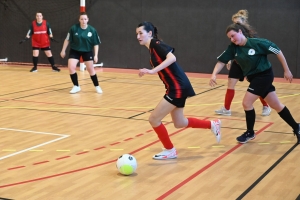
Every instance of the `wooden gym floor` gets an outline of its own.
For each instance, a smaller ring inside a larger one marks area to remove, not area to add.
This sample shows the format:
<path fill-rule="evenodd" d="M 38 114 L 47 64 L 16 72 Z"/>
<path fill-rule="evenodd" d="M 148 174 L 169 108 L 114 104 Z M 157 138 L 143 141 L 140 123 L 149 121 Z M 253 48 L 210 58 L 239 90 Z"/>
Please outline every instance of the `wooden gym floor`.
<path fill-rule="evenodd" d="M 232 116 L 216 116 L 213 111 L 222 106 L 227 83 L 227 75 L 218 76 L 218 86 L 212 89 L 208 84 L 210 75 L 191 73 L 187 73 L 198 95 L 187 100 L 185 111 L 186 116 L 204 119 L 213 119 L 220 118 L 222 122 L 222 139 L 220 144 L 216 144 L 215 139 L 209 129 L 174 129 L 169 115 L 164 119 L 164 123 L 178 152 L 178 159 L 157 161 L 152 159 L 152 155 L 161 151 L 162 146 L 147 120 L 152 110 L 161 99 L 165 90 L 157 75 L 148 75 L 139 79 L 137 70 L 114 69 L 104 68 L 97 69 L 98 78 L 104 94 L 97 94 L 94 88 L 88 72 L 77 72 L 82 90 L 77 94 L 69 94 L 72 84 L 66 67 L 59 73 L 52 72 L 49 67 L 39 67 L 37 73 L 29 73 L 30 67 L 22 66 L 0 65 L 1 84 L 0 89 L 0 175 L 0 199 L 29 200 L 91 200 L 108 199 L 112 200 L 157 199 L 179 200 L 234 199 L 296 199 L 300 194 L 299 155 L 300 149 L 290 127 L 273 110 L 270 116 L 260 117 L 262 106 L 258 100 L 255 105 L 257 115 L 255 127 L 257 138 L 244 145 L 238 144 L 235 139 L 245 131 L 245 119 L 241 101 L 247 87 L 247 82 L 237 83 L 235 96 L 232 106 Z M 300 100 L 300 81 L 295 79 L 291 84 L 278 77 L 274 83 L 281 102 L 287 106 L 296 120 L 300 122 L 299 108 Z M 125 152 L 135 156 L 138 162 L 137 172 L 130 176 L 120 175 L 115 167 L 116 159 Z"/>

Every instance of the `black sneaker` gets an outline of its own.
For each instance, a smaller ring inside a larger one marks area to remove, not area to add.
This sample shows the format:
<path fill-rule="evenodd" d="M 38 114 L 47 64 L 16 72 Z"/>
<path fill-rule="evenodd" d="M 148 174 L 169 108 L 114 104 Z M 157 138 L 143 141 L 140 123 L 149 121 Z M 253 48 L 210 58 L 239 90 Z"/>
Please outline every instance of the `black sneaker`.
<path fill-rule="evenodd" d="M 293 131 L 295 136 L 297 137 L 297 143 L 300 144 L 300 123 L 299 126 L 298 130 L 295 130 Z"/>
<path fill-rule="evenodd" d="M 52 69 L 54 72 L 60 72 L 60 69 L 55 66 L 53 66 Z"/>
<path fill-rule="evenodd" d="M 37 67 L 33 67 L 30 71 L 31 72 L 37 72 L 37 70 L 38 72 Z"/>
<path fill-rule="evenodd" d="M 253 140 L 255 138 L 255 134 L 254 131 L 248 131 L 248 130 L 245 132 L 240 136 L 235 139 L 240 143 L 246 143 L 250 140 Z"/>

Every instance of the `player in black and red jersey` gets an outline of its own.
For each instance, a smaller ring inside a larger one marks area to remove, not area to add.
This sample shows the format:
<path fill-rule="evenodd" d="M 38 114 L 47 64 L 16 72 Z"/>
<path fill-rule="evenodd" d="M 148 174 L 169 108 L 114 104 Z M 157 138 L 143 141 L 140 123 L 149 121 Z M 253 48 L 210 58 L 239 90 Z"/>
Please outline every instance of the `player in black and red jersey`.
<path fill-rule="evenodd" d="M 58 72 L 61 70 L 55 66 L 55 65 L 50 46 L 50 41 L 49 39 L 53 40 L 53 35 L 51 30 L 50 25 L 46 20 L 43 20 L 43 16 L 41 12 L 39 10 L 36 14 L 36 20 L 33 21 L 30 27 L 25 39 L 29 39 L 31 35 L 32 39 L 33 60 L 33 68 L 29 71 L 32 72 L 37 72 L 37 65 L 38 61 L 39 51 L 40 50 L 44 51 L 52 67 L 53 71 Z"/>
<path fill-rule="evenodd" d="M 182 69 L 177 63 L 174 53 L 174 49 L 157 38 L 157 28 L 153 26 L 153 24 L 149 22 L 141 22 L 136 29 L 137 38 L 140 44 L 145 46 L 149 49 L 150 55 L 150 63 L 153 69 L 148 69 L 144 68 L 139 70 L 139 76 L 141 77 L 146 74 L 155 74 L 157 73 L 164 84 L 166 89 L 166 93 L 149 117 L 149 121 L 154 130 L 157 134 L 165 149 L 161 152 L 153 156 L 153 159 L 168 159 L 177 158 L 177 152 L 172 143 L 165 127 L 162 123 L 162 120 L 166 115 L 171 114 L 172 120 L 176 128 L 190 127 L 195 128 L 202 128 L 211 129 L 216 138 L 217 142 L 220 142 L 221 136 L 220 127 L 221 129 L 221 121 L 217 119 L 212 121 L 193 118 L 186 118 L 183 113 L 184 106 L 187 98 L 196 95 L 188 78 Z"/>

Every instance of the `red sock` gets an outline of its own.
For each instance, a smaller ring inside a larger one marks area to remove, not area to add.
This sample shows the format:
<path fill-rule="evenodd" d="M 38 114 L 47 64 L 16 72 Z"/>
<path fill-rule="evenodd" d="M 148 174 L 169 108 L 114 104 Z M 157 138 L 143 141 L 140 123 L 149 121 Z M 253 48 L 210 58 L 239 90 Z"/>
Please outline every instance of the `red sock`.
<path fill-rule="evenodd" d="M 164 148 L 168 149 L 172 149 L 173 147 L 173 145 L 170 139 L 167 131 L 164 125 L 162 123 L 157 127 L 152 127 L 157 134 L 164 147 Z"/>
<path fill-rule="evenodd" d="M 202 120 L 194 118 L 186 118 L 188 119 L 188 123 L 187 127 L 198 128 L 210 129 L 211 127 L 211 122 L 208 120 Z"/>
<path fill-rule="evenodd" d="M 268 107 L 269 106 L 265 100 L 261 97 L 259 97 L 260 100 L 263 105 L 264 106 Z"/>
<path fill-rule="evenodd" d="M 235 90 L 233 89 L 227 89 L 226 95 L 225 96 L 225 100 L 224 107 L 228 110 L 230 110 L 230 107 L 235 94 Z"/>

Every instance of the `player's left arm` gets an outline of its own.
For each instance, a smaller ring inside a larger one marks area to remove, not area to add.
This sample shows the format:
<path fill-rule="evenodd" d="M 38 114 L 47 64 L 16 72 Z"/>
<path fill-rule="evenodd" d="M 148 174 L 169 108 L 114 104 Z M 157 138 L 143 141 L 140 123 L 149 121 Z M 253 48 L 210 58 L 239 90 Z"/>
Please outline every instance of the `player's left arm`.
<path fill-rule="evenodd" d="M 289 81 L 290 82 L 292 82 L 293 76 L 289 68 L 285 58 L 281 50 L 277 55 L 276 53 L 276 55 L 282 66 L 284 70 L 284 75 L 285 79 Z"/>
<path fill-rule="evenodd" d="M 154 68 L 150 70 L 146 68 L 140 69 L 139 71 L 139 75 L 140 77 L 144 75 L 145 74 L 154 74 L 160 71 L 169 66 L 173 63 L 176 62 L 176 58 L 174 54 L 171 52 L 170 52 L 166 55 L 166 59 L 164 61 Z"/>
<path fill-rule="evenodd" d="M 97 63 L 98 61 L 98 57 L 99 45 L 95 45 L 94 48 L 94 63 Z"/>
<path fill-rule="evenodd" d="M 51 23 L 47 22 L 47 33 L 51 39 L 52 38 L 53 38 L 52 30 L 51 29 L 50 24 Z"/>

